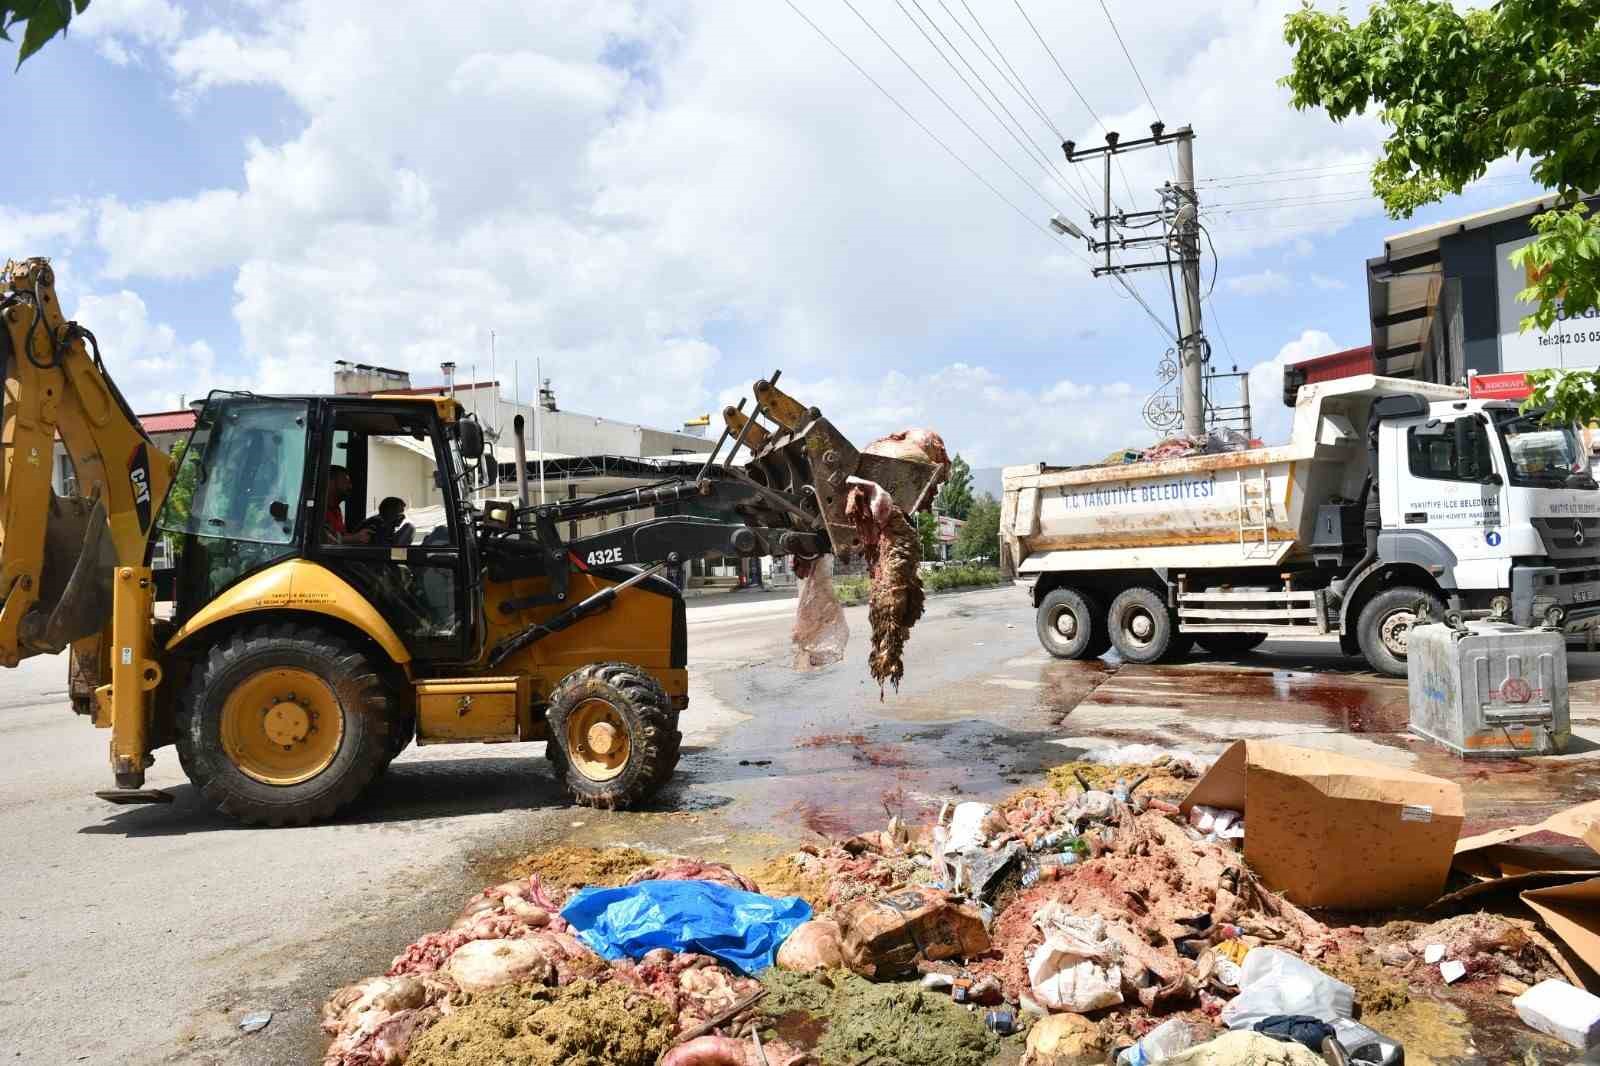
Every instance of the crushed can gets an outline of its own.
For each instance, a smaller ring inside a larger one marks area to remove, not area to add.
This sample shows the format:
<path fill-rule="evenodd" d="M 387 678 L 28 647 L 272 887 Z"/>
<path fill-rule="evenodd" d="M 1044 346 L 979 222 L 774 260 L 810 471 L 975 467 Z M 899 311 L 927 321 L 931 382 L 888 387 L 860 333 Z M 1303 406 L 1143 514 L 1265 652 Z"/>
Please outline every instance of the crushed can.
<path fill-rule="evenodd" d="M 1016 1017 L 1014 1013 L 1008 1010 L 991 1010 L 986 1013 L 984 1020 L 986 1027 L 997 1034 L 1003 1036 L 1010 1035 L 1017 1031 Z"/>

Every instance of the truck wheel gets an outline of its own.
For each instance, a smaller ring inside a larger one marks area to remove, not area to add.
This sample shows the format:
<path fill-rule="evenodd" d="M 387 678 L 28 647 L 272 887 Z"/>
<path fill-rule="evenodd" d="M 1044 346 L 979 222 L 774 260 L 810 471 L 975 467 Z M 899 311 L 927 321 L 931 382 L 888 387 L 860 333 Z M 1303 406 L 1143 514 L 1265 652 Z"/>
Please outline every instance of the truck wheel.
<path fill-rule="evenodd" d="M 1180 654 L 1187 646 L 1186 642 L 1178 640 L 1174 621 L 1163 596 L 1151 588 L 1136 587 L 1126 589 L 1114 598 L 1107 614 L 1110 639 L 1124 661 L 1144 664 L 1157 662 L 1176 650 Z"/>
<path fill-rule="evenodd" d="M 1267 639 L 1267 633 L 1214 633 L 1196 635 L 1196 639 L 1200 646 L 1210 653 L 1220 656 L 1241 656 L 1253 650 Z"/>
<path fill-rule="evenodd" d="M 681 735 L 665 691 L 646 670 L 625 662 L 591 664 L 574 671 L 552 691 L 548 717 L 552 743 L 560 752 L 551 759 L 564 769 L 567 787 L 575 803 L 609 809 L 627 809 L 647 799 L 670 778 L 678 760 Z"/>
<path fill-rule="evenodd" d="M 299 624 L 247 628 L 212 647 L 204 660 L 197 664 L 176 716 L 179 759 L 194 786 L 221 811 L 250 824 L 301 825 L 329 817 L 355 799 L 381 772 L 394 751 L 390 731 L 391 699 L 377 670 L 364 652 L 340 636 Z"/>
<path fill-rule="evenodd" d="M 1375 671 L 1393 677 L 1406 677 L 1406 653 L 1411 628 L 1416 622 L 1420 608 L 1425 602 L 1434 619 L 1443 617 L 1444 603 L 1438 596 L 1424 589 L 1412 586 L 1397 586 L 1378 593 L 1361 610 L 1357 624 L 1357 635 L 1362 653 L 1368 663 Z"/>
<path fill-rule="evenodd" d="M 1110 646 L 1105 617 L 1098 600 L 1090 594 L 1073 588 L 1058 588 L 1049 592 L 1041 602 L 1036 614 L 1036 626 L 1041 645 L 1054 657 L 1067 660 L 1094 658 L 1104 653 Z"/>

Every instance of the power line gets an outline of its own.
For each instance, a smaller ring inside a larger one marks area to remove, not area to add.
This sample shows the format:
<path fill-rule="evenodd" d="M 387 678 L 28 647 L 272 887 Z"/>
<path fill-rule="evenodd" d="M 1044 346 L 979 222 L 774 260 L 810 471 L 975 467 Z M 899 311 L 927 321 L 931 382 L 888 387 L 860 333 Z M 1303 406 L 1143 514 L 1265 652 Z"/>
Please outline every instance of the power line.
<path fill-rule="evenodd" d="M 1027 135 L 1009 109 L 939 26 L 931 18 L 918 0 L 910 0 L 921 15 L 933 28 L 1006 114 L 1021 133 L 1014 131 L 967 79 L 900 0 L 895 0 L 897 6 L 968 89 L 1026 154 L 1044 170 L 1069 197 L 1078 198 L 1079 194 L 1066 183 L 1065 176 L 1054 165 L 1052 160 Z M 1079 198 L 1080 206 L 1092 212 L 1092 208 L 1086 200 Z"/>
<path fill-rule="evenodd" d="M 1100 5 L 1114 35 L 1139 85 L 1157 120 L 1161 120 L 1160 112 L 1133 59 L 1104 0 L 1100 0 Z"/>
<path fill-rule="evenodd" d="M 1083 255 L 1064 243 L 1053 231 L 1041 224 L 1005 195 L 990 181 L 957 153 L 929 127 L 918 118 L 864 68 L 841 46 L 791 0 L 784 0 L 787 5 L 852 67 L 966 171 L 981 183 L 1033 228 L 1043 234 L 1052 244 L 1083 264 L 1092 268 L 1092 263 Z M 1165 336 L 1177 343 L 1176 335 L 1124 278 L 1118 275 L 1114 278 L 1140 305 L 1151 320 Z"/>
<path fill-rule="evenodd" d="M 967 130 L 971 135 L 977 139 L 1021 182 L 1039 199 L 1054 210 L 1059 210 L 1058 206 L 1037 189 L 1035 184 L 1023 175 L 949 103 L 856 7 L 850 0 L 841 0 L 868 29 Z"/>
<path fill-rule="evenodd" d="M 1291 168 L 1239 173 L 1240 174 L 1214 176 L 1200 181 L 1208 183 L 1232 180 L 1236 178 L 1249 178 L 1288 174 L 1301 174 L 1337 170 L 1366 169 L 1372 166 L 1372 162 L 1354 162 L 1342 164 L 1325 164 L 1307 167 Z"/>
<path fill-rule="evenodd" d="M 1065 80 L 1103 133 L 1109 132 L 1104 122 L 1094 110 L 1038 29 L 1023 7 L 1020 0 L 1013 0 L 1016 7 Z M 1132 206 L 1137 207 L 1137 200 L 1123 166 L 1118 159 L 1117 164 Z"/>
<path fill-rule="evenodd" d="M 1104 15 L 1134 75 L 1139 86 L 1157 121 L 1163 121 L 1158 108 L 1135 62 L 1105 1 L 1099 0 Z M 1176 165 L 1170 144 L 1167 149 L 1170 164 L 1176 171 Z"/>
<path fill-rule="evenodd" d="M 784 0 L 788 6 L 901 112 L 970 174 L 979 181 L 1031 226 L 1043 232 L 1058 244 L 1053 233 L 1015 203 L 996 186 L 964 159 L 930 128 L 919 119 L 914 114 L 867 71 L 841 46 L 791 0 Z M 1088 263 L 1086 257 L 1078 256 L 1081 261 Z"/>
<path fill-rule="evenodd" d="M 991 58 L 987 50 L 979 47 L 980 51 L 1002 77 L 1052 131 L 1058 144 L 1064 142 L 1067 138 L 1060 128 L 1049 115 L 972 8 L 967 0 L 961 0 L 962 6 L 994 52 L 995 58 Z M 1097 198 L 1085 179 L 1082 167 L 1074 166 L 1070 169 L 1090 202 Z M 977 42 L 966 27 L 950 10 L 943 0 L 939 0 L 941 6 L 964 31 L 977 47 Z M 995 57 L 1003 64 L 1009 76 L 1001 72 Z"/>

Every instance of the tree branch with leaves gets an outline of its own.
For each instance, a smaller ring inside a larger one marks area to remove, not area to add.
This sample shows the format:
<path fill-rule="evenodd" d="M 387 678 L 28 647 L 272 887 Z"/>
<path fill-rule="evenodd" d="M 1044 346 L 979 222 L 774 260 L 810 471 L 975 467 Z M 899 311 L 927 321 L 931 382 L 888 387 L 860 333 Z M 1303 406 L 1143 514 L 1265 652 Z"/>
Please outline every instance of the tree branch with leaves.
<path fill-rule="evenodd" d="M 1344 13 L 1319 11 L 1310 1 L 1285 19 L 1285 38 L 1295 51 L 1290 73 L 1282 79 L 1296 109 L 1323 108 L 1336 123 L 1374 108 L 1390 132 L 1371 174 L 1372 188 L 1392 218 L 1403 218 L 1484 176 L 1490 164 L 1505 157 L 1530 160 L 1531 178 L 1558 193 L 1560 205 L 1531 219 L 1536 239 L 1512 255 L 1534 281 L 1521 295 L 1536 308 L 1520 322 L 1523 329 L 1547 328 L 1559 318 L 1581 316 L 1600 305 L 1600 222 L 1577 201 L 1600 188 L 1600 0 L 1501 0 L 1489 8 L 1458 10 L 1444 0 L 1378 0 L 1358 23 Z M 1582 420 L 1600 418 L 1600 398 Z M 1555 375 L 1543 374 L 1538 388 L 1546 392 Z"/>
<path fill-rule="evenodd" d="M 90 0 L 0 0 L 0 40 L 11 41 L 18 25 L 23 26 L 16 69 L 58 33 L 64 35 L 74 14 L 82 14 L 90 4 Z"/>

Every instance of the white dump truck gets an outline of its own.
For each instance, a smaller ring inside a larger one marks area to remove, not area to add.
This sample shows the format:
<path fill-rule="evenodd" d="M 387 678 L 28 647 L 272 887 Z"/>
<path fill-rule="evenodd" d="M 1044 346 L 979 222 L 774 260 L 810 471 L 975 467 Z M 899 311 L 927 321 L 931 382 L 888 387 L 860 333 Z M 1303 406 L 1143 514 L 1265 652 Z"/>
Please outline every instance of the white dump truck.
<path fill-rule="evenodd" d="M 1589 474 L 1589 456 L 1576 429 L 1545 426 L 1513 402 L 1471 399 L 1465 389 L 1369 375 L 1302 386 L 1296 400 L 1291 441 L 1283 445 L 1149 462 L 1090 467 L 1011 466 L 1005 470 L 1001 533 L 1003 569 L 1032 591 L 1040 640 L 1049 653 L 1066 659 L 1098 656 L 1114 646 L 1124 660 L 1142 663 L 1181 658 L 1196 644 L 1216 654 L 1243 654 L 1269 637 L 1338 635 L 1346 654 L 1362 654 L 1375 671 L 1404 677 L 1408 633 L 1420 614 L 1491 612 L 1521 625 L 1558 624 L 1573 632 L 1600 624 L 1600 488 Z"/>

